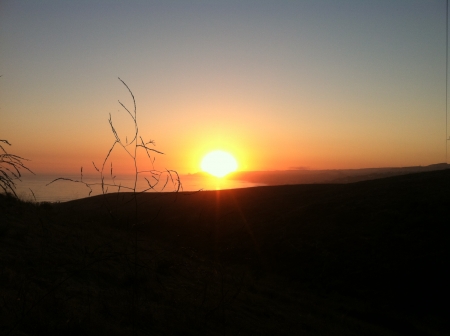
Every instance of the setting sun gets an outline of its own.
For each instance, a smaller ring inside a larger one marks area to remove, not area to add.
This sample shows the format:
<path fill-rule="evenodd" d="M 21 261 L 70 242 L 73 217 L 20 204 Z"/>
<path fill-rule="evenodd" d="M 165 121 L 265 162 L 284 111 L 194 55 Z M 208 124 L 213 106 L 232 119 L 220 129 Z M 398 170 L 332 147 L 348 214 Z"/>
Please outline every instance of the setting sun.
<path fill-rule="evenodd" d="M 230 154 L 226 152 L 220 150 L 216 150 L 207 154 L 203 159 L 201 163 L 201 169 L 206 172 L 217 177 L 222 177 L 226 175 L 231 172 L 235 171 L 237 168 L 237 162 L 234 157 Z"/>

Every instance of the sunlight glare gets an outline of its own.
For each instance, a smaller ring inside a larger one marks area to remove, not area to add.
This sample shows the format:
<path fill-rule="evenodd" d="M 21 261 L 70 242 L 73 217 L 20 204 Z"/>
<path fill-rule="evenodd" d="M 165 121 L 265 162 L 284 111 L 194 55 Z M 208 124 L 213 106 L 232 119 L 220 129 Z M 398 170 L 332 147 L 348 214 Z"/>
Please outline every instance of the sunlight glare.
<path fill-rule="evenodd" d="M 201 163 L 201 169 L 206 172 L 217 177 L 222 177 L 236 170 L 238 166 L 236 161 L 234 157 L 230 154 L 226 152 L 220 150 L 216 150 L 207 154 L 203 159 Z"/>

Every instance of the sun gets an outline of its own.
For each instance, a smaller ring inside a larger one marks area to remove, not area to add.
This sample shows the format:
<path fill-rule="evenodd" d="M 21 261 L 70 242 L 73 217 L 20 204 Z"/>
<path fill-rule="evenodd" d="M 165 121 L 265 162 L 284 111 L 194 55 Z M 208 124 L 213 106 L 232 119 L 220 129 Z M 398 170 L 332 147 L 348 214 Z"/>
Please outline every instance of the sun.
<path fill-rule="evenodd" d="M 203 159 L 201 163 L 201 169 L 206 172 L 217 177 L 223 177 L 229 173 L 235 171 L 238 166 L 237 162 L 234 157 L 230 154 L 226 152 L 220 150 L 216 150 L 207 154 Z"/>

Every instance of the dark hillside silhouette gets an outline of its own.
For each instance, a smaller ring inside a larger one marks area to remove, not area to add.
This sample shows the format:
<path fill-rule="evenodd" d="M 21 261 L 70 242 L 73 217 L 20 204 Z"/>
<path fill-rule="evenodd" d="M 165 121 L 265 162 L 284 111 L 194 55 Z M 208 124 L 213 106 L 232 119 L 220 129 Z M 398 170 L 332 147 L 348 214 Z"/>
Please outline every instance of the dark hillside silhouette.
<path fill-rule="evenodd" d="M 1 198 L 2 217 L 8 219 L 2 226 L 2 264 L 6 266 L 0 282 L 5 297 L 1 325 L 7 331 L 13 321 L 19 321 L 14 328 L 25 333 L 33 326 L 45 324 L 36 320 L 37 316 L 62 330 L 70 316 L 78 316 L 71 328 L 79 328 L 82 335 L 107 325 L 112 333 L 119 334 L 131 327 L 127 318 L 127 289 L 133 281 L 139 281 L 140 314 L 137 318 L 139 333 L 252 334 L 365 335 L 440 335 L 447 332 L 446 323 L 449 311 L 447 287 L 450 279 L 446 272 L 449 256 L 450 169 L 347 184 L 293 185 L 188 193 L 138 194 L 141 279 L 127 278 L 128 236 L 125 222 L 133 210 L 132 195 L 125 193 L 94 197 L 58 204 L 10 204 L 7 198 Z M 24 315 L 13 315 L 7 307 L 18 307 L 12 292 L 29 300 Z M 50 289 L 61 307 L 58 312 L 42 298 Z M 85 299 L 73 304 L 70 293 L 85 293 Z M 114 210 L 111 217 L 103 205 L 103 197 L 107 197 Z M 62 281 L 57 274 L 67 274 L 67 281 L 52 289 Z M 29 281 L 17 281 L 27 274 Z M 39 259 L 39 252 L 48 259 Z M 24 294 L 24 283 L 28 291 Z"/>

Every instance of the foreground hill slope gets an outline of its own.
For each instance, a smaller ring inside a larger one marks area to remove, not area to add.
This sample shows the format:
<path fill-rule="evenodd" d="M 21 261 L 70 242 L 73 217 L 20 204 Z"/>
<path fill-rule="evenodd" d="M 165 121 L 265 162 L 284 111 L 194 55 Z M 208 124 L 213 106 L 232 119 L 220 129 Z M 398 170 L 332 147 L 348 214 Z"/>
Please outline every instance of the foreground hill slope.
<path fill-rule="evenodd" d="M 2 328 L 11 333 L 29 334 L 71 330 L 75 334 L 103 333 L 172 334 L 297 334 L 314 335 L 327 334 L 358 335 L 445 334 L 449 310 L 446 286 L 450 281 L 446 271 L 450 255 L 448 243 L 450 216 L 450 169 L 340 185 L 295 185 L 187 193 L 140 194 L 135 201 L 130 194 L 112 194 L 58 204 L 31 205 L 4 198 L 0 198 L 0 210 L 5 220 L 1 227 L 1 260 L 4 267 L 0 279 L 4 298 Z"/>

